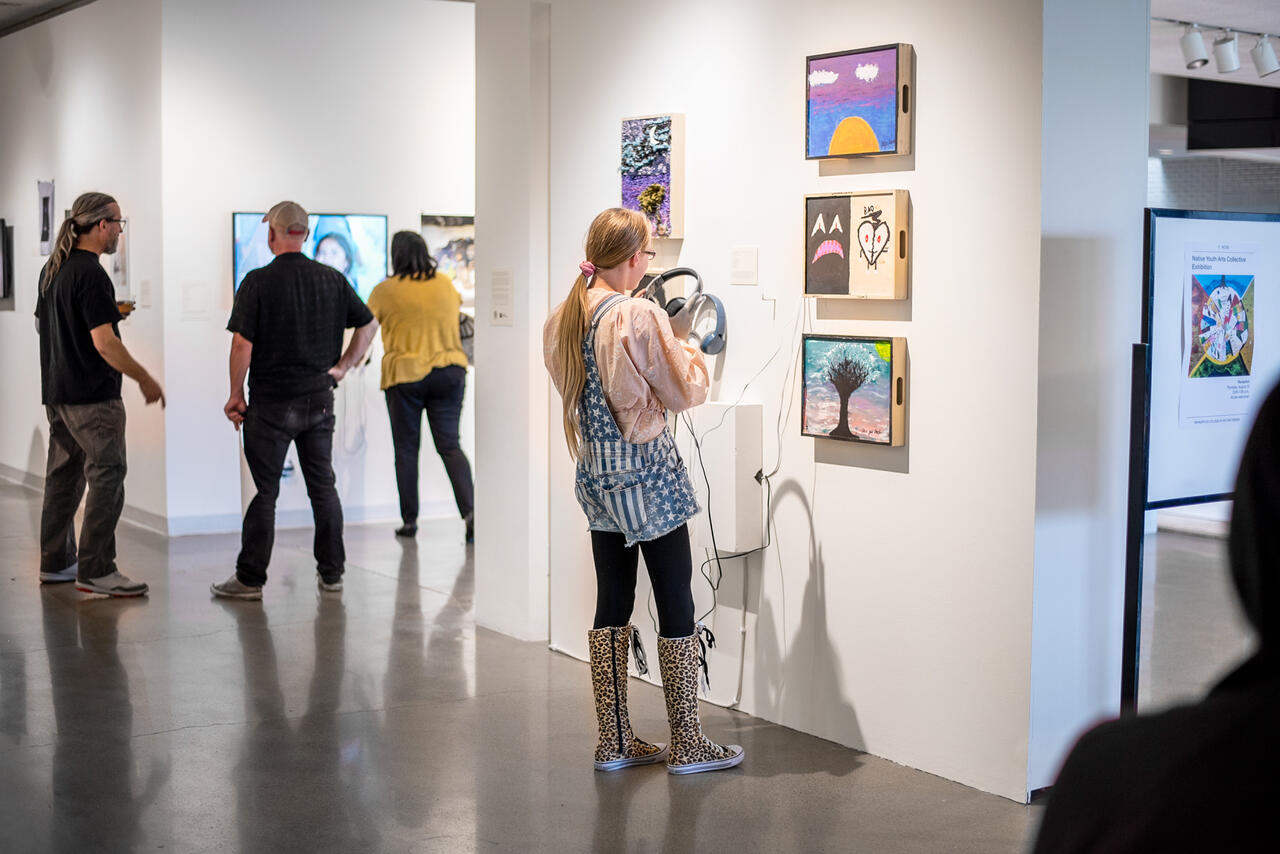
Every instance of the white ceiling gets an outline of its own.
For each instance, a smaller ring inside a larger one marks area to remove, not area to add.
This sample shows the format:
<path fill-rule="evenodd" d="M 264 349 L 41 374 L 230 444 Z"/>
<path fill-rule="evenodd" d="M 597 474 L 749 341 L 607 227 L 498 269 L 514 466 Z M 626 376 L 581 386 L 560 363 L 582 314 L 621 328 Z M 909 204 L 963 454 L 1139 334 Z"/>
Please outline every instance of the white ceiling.
<path fill-rule="evenodd" d="M 1266 33 L 1273 36 L 1273 44 L 1280 53 L 1280 0 L 1150 0 L 1150 13 L 1153 18 L 1167 18 L 1198 23 L 1204 27 L 1206 48 L 1211 54 L 1215 28 L 1228 27 L 1246 31 Z M 1180 25 L 1152 20 L 1150 35 L 1150 68 L 1153 73 L 1280 88 L 1280 71 L 1260 80 L 1248 52 L 1257 40 L 1252 36 L 1239 36 L 1238 43 L 1241 70 L 1227 74 L 1219 74 L 1212 60 L 1199 70 L 1191 71 L 1186 69 L 1179 42 L 1184 30 Z"/>

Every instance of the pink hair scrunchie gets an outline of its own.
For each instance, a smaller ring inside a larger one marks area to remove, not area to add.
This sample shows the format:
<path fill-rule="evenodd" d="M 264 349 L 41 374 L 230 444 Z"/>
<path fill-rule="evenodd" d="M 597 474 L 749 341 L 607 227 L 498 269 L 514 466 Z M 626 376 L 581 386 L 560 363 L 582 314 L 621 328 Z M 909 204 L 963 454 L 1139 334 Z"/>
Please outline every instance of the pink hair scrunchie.
<path fill-rule="evenodd" d="M 589 278 L 595 275 L 596 269 L 595 265 L 588 261 L 584 261 L 579 264 L 580 271 L 588 278 Z"/>

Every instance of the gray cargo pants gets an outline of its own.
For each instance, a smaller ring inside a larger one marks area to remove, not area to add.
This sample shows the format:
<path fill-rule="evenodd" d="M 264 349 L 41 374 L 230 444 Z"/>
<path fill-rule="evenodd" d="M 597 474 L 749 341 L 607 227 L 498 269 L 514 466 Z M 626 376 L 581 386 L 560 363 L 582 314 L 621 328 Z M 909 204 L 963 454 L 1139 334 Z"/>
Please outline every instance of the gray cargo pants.
<path fill-rule="evenodd" d="M 125 445 L 125 409 L 120 399 L 90 404 L 45 406 L 50 428 L 41 528 L 41 572 L 59 572 L 79 561 L 78 576 L 82 579 L 98 578 L 116 571 L 115 529 L 124 504 L 124 482 L 127 469 Z M 88 485 L 88 494 L 78 557 L 73 518 Z"/>

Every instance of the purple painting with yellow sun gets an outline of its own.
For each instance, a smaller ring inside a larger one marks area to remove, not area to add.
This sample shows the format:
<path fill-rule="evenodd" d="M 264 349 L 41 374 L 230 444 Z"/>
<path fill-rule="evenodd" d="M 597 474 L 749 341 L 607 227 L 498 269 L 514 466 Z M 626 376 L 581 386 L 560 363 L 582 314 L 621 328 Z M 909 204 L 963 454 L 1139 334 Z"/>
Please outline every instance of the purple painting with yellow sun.
<path fill-rule="evenodd" d="M 898 83 L 899 47 L 895 46 L 814 56 L 807 59 L 807 96 L 806 155 L 808 159 L 898 152 Z"/>

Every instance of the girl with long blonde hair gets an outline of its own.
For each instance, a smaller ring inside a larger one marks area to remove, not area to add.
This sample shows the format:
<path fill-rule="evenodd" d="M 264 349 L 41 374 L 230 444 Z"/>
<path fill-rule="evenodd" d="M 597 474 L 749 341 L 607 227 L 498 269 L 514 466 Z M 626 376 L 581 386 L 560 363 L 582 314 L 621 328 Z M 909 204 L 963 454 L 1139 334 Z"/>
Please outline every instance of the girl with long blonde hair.
<path fill-rule="evenodd" d="M 628 297 L 641 282 L 652 256 L 649 223 L 640 212 L 612 207 L 598 215 L 589 227 L 581 270 L 566 300 L 553 310 L 544 327 L 544 360 L 563 402 L 563 425 L 567 446 L 576 463 L 575 493 L 589 524 L 597 583 L 597 605 L 593 627 L 588 633 L 592 680 L 599 732 L 594 768 L 603 771 L 666 761 L 669 773 L 686 774 L 732 767 L 743 761 L 742 747 L 715 744 L 702 733 L 697 707 L 700 627 L 695 627 L 691 586 L 692 566 L 687 520 L 699 512 L 688 471 L 675 446 L 666 417 L 704 402 L 710 379 L 700 352 L 686 341 L 689 331 L 685 317 L 671 318 L 653 301 Z M 638 672 L 648 672 L 641 644 L 631 620 L 639 552 L 644 552 L 659 618 L 658 656 L 671 733 L 670 746 L 646 743 L 632 733 L 627 706 L 627 660 L 634 647 Z"/>

